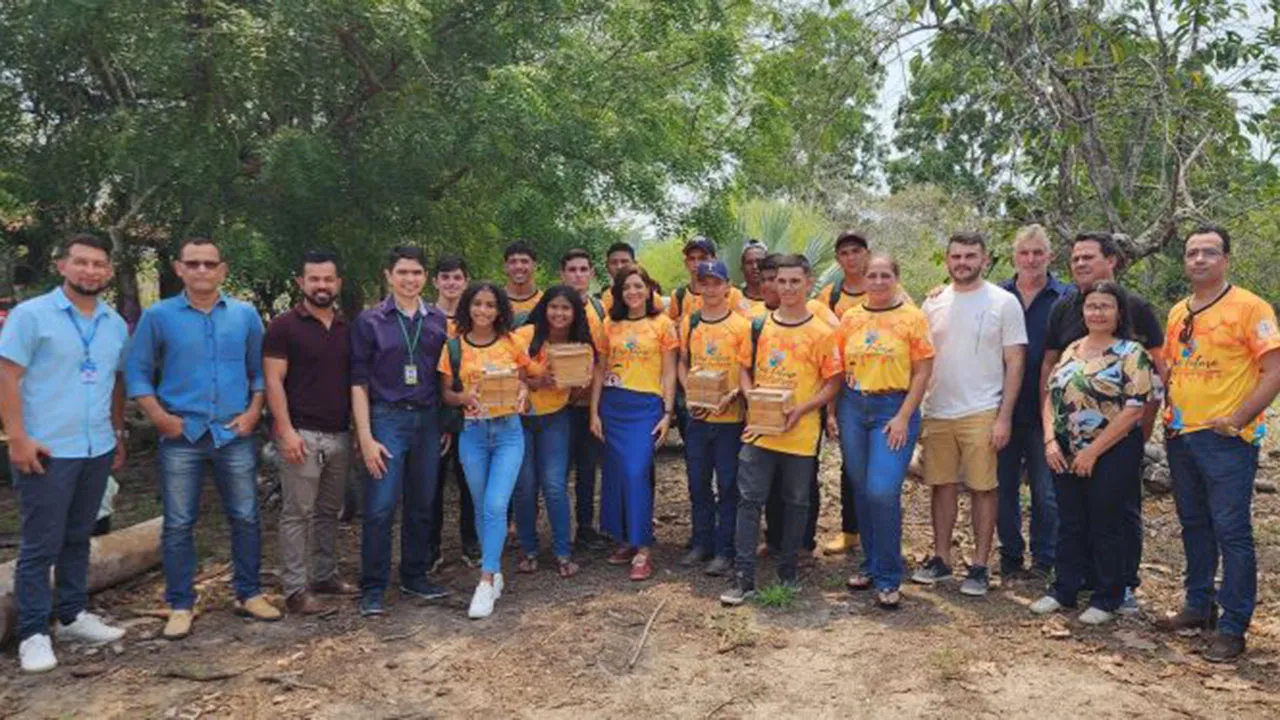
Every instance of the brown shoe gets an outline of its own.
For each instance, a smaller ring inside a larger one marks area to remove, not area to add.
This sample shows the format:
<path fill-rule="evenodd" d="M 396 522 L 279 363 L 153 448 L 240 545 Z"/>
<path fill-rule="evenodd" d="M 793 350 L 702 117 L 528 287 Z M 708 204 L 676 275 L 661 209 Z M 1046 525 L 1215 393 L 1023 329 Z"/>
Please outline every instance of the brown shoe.
<path fill-rule="evenodd" d="M 190 610 L 185 610 L 171 609 L 167 622 L 162 632 L 162 636 L 168 640 L 179 640 L 188 636 L 191 631 L 193 620 L 193 612 Z"/>
<path fill-rule="evenodd" d="M 264 595 L 260 594 L 242 602 L 237 601 L 235 607 L 236 613 L 242 616 L 250 617 L 260 621 L 278 621 L 282 616 L 280 610 L 267 600 Z"/>
<path fill-rule="evenodd" d="M 1208 611 L 1196 611 L 1184 608 L 1175 615 L 1159 619 L 1155 623 L 1157 629 L 1164 631 L 1178 631 L 1190 629 L 1202 629 L 1207 630 L 1212 629 L 1216 626 L 1217 616 L 1217 609 L 1215 605 Z"/>
<path fill-rule="evenodd" d="M 326 580 L 314 583 L 310 587 L 311 592 L 322 595 L 353 595 L 358 594 L 359 588 L 355 584 L 344 581 L 335 575 Z"/>
<path fill-rule="evenodd" d="M 286 599 L 286 609 L 290 614 L 307 615 L 319 614 L 329 608 L 322 602 L 311 592 L 303 590 L 295 593 Z"/>

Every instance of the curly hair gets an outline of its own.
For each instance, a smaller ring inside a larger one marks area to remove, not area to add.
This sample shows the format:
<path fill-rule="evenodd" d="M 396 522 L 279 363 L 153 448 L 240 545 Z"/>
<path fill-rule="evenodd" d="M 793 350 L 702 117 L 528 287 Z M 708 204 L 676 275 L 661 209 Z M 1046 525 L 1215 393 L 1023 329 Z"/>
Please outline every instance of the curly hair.
<path fill-rule="evenodd" d="M 488 291 L 494 295 L 498 311 L 493 323 L 495 333 L 500 336 L 509 333 L 513 326 L 513 312 L 510 300 L 504 289 L 500 286 L 488 281 L 481 281 L 470 284 L 461 296 L 455 318 L 458 328 L 459 335 L 464 335 L 472 331 L 473 327 L 470 310 L 473 302 L 477 294 L 483 291 Z"/>
<path fill-rule="evenodd" d="M 623 297 L 623 288 L 627 279 L 633 275 L 639 275 L 650 291 L 646 299 L 645 310 L 645 316 L 654 316 L 661 312 L 654 302 L 654 289 L 656 285 L 645 270 L 640 265 L 633 265 L 624 270 L 615 278 L 610 290 L 613 300 L 613 304 L 609 312 L 610 319 L 616 322 L 624 320 L 628 317 L 629 312 Z"/>

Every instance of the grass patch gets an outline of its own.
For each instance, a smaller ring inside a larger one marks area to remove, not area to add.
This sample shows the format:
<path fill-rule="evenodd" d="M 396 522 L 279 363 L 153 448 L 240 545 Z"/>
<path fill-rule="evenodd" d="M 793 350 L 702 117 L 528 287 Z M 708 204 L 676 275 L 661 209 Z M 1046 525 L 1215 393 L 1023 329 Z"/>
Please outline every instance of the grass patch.
<path fill-rule="evenodd" d="M 761 588 L 757 591 L 756 602 L 765 607 L 782 609 L 792 605 L 798 593 L 798 589 L 793 586 L 778 583 Z"/>
<path fill-rule="evenodd" d="M 731 651 L 739 647 L 753 647 L 758 643 L 759 633 L 754 627 L 748 613 L 731 612 L 717 612 L 710 616 L 709 623 L 710 627 L 715 630 L 718 636 L 717 652 L 723 654 Z"/>
<path fill-rule="evenodd" d="M 964 678 L 967 671 L 968 659 L 964 653 L 954 648 L 942 648 L 931 653 L 928 660 L 930 666 L 940 679 L 947 681 L 956 681 Z"/>

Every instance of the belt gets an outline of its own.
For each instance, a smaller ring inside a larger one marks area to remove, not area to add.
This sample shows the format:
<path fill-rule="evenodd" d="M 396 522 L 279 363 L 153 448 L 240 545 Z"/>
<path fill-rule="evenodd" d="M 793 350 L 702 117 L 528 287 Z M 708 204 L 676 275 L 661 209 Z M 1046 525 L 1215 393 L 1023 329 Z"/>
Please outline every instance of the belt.
<path fill-rule="evenodd" d="M 394 402 L 376 401 L 372 404 L 376 407 L 385 407 L 398 410 L 414 412 L 419 412 L 434 409 L 434 406 L 426 405 L 417 403 L 403 402 Z"/>
<path fill-rule="evenodd" d="M 856 394 L 866 396 L 878 396 L 904 394 L 908 391 L 904 389 L 888 389 L 869 391 L 848 388 Z"/>

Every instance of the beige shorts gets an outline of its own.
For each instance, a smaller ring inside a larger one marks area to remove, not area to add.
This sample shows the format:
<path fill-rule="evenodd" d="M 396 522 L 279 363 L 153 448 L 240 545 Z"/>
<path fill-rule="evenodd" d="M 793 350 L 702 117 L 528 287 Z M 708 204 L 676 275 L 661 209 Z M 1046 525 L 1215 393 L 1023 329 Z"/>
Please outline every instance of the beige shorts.
<path fill-rule="evenodd" d="M 963 482 L 971 490 L 981 492 L 995 490 L 997 486 L 997 452 L 991 445 L 990 436 L 998 414 L 996 408 L 971 415 L 952 419 L 924 419 L 922 426 L 921 439 L 924 482 L 932 487 Z"/>

